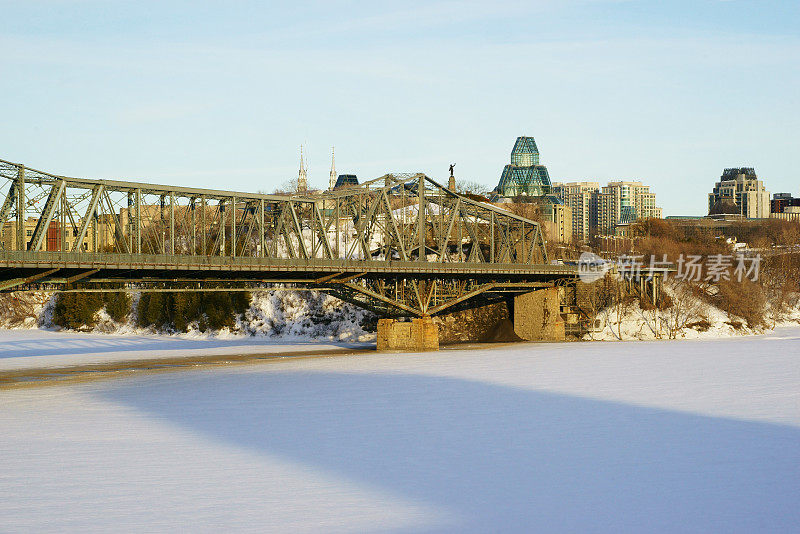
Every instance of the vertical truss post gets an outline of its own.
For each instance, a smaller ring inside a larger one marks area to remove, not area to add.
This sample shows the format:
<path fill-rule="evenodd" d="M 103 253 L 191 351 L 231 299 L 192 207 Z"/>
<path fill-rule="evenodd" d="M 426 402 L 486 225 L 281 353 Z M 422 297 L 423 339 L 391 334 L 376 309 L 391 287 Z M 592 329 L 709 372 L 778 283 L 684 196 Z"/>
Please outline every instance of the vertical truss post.
<path fill-rule="evenodd" d="M 173 256 L 175 253 L 175 196 L 174 192 L 170 192 L 170 242 L 171 246 L 170 248 L 170 252 Z"/>
<path fill-rule="evenodd" d="M 259 227 L 259 252 L 258 257 L 264 258 L 266 250 L 265 236 L 265 216 L 264 212 L 265 206 L 264 198 L 260 199 L 259 210 L 258 229 Z"/>
<path fill-rule="evenodd" d="M 339 227 L 340 223 L 340 199 L 337 198 L 335 201 L 335 230 L 336 244 L 335 242 L 336 258 L 339 259 L 340 257 L 340 231 Z"/>
<path fill-rule="evenodd" d="M 190 253 L 193 257 L 196 253 L 197 248 L 196 207 L 196 197 L 190 197 L 190 215 L 191 219 L 190 223 L 191 227 L 191 251 Z"/>
<path fill-rule="evenodd" d="M 133 252 L 134 248 L 134 215 L 135 211 L 134 206 L 134 195 L 133 191 L 128 191 L 127 198 L 127 238 L 126 242 L 128 245 L 129 252 Z M 111 206 L 111 202 L 108 198 L 109 206 Z"/>
<path fill-rule="evenodd" d="M 16 220 L 17 234 L 17 241 L 16 246 L 17 250 L 21 251 L 25 250 L 25 239 L 26 241 L 25 222 L 26 203 L 25 194 L 25 167 L 22 165 L 18 166 L 16 193 L 17 199 L 17 216 Z"/>
<path fill-rule="evenodd" d="M 237 241 L 236 236 L 236 197 L 232 195 L 231 202 L 231 224 L 232 228 L 231 237 L 231 257 L 236 257 L 236 245 Z"/>
<path fill-rule="evenodd" d="M 207 244 L 207 240 L 206 223 L 207 225 L 206 217 L 207 205 L 205 196 L 201 196 L 201 235 L 202 251 L 202 255 L 208 255 Z"/>
<path fill-rule="evenodd" d="M 91 240 L 92 252 L 97 253 L 98 251 L 98 217 L 95 211 L 91 216 L 92 232 L 92 238 Z M 99 195 L 98 200 L 99 202 Z"/>
<path fill-rule="evenodd" d="M 316 228 L 316 218 L 314 214 L 314 210 L 312 208 L 310 211 L 309 225 L 310 233 L 310 253 L 309 257 L 314 258 L 316 257 L 316 242 L 315 238 Z M 305 210 L 305 206 L 301 204 L 302 209 L 301 216 Z M 301 233 L 301 240 L 302 238 L 302 231 Z"/>
<path fill-rule="evenodd" d="M 424 206 L 425 199 L 424 192 L 424 177 L 420 176 L 418 180 L 418 228 L 417 228 L 419 244 L 418 261 L 425 261 L 425 229 Z"/>
<path fill-rule="evenodd" d="M 224 200 L 220 199 L 218 202 L 219 210 L 219 214 L 220 242 L 220 246 L 219 253 L 220 257 L 225 256 L 226 236 L 226 228 L 227 222 L 225 218 L 226 205 Z"/>
<path fill-rule="evenodd" d="M 136 246 L 137 253 L 142 254 L 142 237 L 141 232 L 142 224 L 141 201 L 141 189 L 137 188 L 135 192 L 136 220 L 136 238 L 137 248 Z"/>
<path fill-rule="evenodd" d="M 67 232 L 66 226 L 67 218 L 66 212 L 68 208 L 66 200 L 66 195 L 63 195 L 60 200 L 60 241 L 61 239 L 60 247 L 60 251 L 64 252 L 67 251 L 67 242 L 66 244 Z"/>
<path fill-rule="evenodd" d="M 165 202 L 166 194 L 161 194 L 159 197 L 159 223 L 156 238 L 158 242 L 158 250 L 162 254 L 166 254 L 166 248 L 165 209 Z"/>
<path fill-rule="evenodd" d="M 495 215 L 492 210 L 490 217 L 490 263 L 495 263 Z"/>

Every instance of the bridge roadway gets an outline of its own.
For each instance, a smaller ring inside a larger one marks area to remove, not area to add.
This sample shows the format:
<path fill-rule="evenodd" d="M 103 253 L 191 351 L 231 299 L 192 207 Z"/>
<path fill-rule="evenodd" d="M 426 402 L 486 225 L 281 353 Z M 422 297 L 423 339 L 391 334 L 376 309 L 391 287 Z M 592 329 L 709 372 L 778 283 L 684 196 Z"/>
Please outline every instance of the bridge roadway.
<path fill-rule="evenodd" d="M 62 291 L 110 291 L 122 288 L 145 291 L 252 290 L 287 284 L 294 287 L 320 289 L 382 314 L 411 316 L 430 315 L 498 300 L 506 293 L 520 293 L 577 279 L 577 266 L 564 265 L 496 263 L 453 263 L 406 261 L 312 259 L 93 253 L 0 251 L 0 291 L 47 289 Z M 421 300 L 418 295 L 420 289 L 436 295 L 426 294 Z M 404 286 L 409 294 L 407 299 L 401 298 Z"/>
<path fill-rule="evenodd" d="M 300 280 L 315 280 L 334 273 L 359 273 L 367 277 L 385 276 L 389 277 L 424 278 L 432 276 L 444 278 L 484 277 L 523 281 L 544 280 L 577 275 L 577 266 L 561 265 L 537 265 L 506 263 L 450 263 L 407 261 L 389 261 L 238 257 L 89 253 L 0 251 L 0 280 L 4 281 L 53 269 L 82 271 L 98 269 L 123 281 L 133 281 L 168 273 L 170 278 L 188 281 L 202 279 L 212 272 L 228 278 L 244 277 L 250 279 L 296 278 Z"/>

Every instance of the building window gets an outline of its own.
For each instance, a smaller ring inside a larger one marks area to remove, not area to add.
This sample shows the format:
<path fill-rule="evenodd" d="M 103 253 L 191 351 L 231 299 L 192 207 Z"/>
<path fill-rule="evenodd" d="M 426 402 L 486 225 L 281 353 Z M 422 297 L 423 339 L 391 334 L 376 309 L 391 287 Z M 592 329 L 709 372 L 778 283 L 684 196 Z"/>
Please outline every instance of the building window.
<path fill-rule="evenodd" d="M 31 230 L 27 230 L 26 234 L 28 237 L 32 236 L 33 231 Z"/>

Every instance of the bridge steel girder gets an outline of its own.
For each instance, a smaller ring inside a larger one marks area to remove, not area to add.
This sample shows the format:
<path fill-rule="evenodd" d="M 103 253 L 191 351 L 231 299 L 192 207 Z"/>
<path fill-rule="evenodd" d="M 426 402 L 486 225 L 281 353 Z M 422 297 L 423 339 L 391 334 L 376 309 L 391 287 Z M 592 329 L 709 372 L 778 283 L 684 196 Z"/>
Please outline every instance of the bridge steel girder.
<path fill-rule="evenodd" d="M 4 229 L 9 218 L 17 230 L 17 240 L 0 253 L 0 281 L 20 278 L 21 271 L 27 273 L 63 269 L 66 278 L 82 273 L 92 273 L 74 284 L 97 290 L 103 283 L 95 280 L 115 280 L 144 287 L 150 279 L 171 279 L 175 287 L 207 278 L 253 280 L 298 279 L 298 286 L 322 289 L 387 315 L 431 315 L 498 294 L 499 284 L 552 284 L 557 280 L 573 280 L 577 275 L 575 267 L 549 265 L 540 225 L 498 207 L 451 191 L 421 173 L 386 175 L 354 187 L 315 194 L 268 195 L 113 180 L 98 180 L 60 176 L 0 160 L 0 194 L 5 193 L 0 222 Z M 44 237 L 58 210 L 60 237 L 54 241 Z M 25 234 L 32 217 L 36 227 L 29 251 Z"/>

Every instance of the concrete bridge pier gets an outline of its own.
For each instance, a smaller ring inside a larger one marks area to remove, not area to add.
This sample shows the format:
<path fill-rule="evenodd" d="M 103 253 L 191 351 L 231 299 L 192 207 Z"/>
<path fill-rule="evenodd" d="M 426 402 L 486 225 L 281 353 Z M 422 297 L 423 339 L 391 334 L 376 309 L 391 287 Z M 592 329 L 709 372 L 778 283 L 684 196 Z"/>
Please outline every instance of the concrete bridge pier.
<path fill-rule="evenodd" d="M 410 322 L 391 319 L 379 319 L 377 333 L 377 350 L 433 351 L 439 349 L 438 327 L 429 315 L 418 318 L 413 318 Z"/>
<path fill-rule="evenodd" d="M 561 302 L 560 291 L 558 287 L 548 287 L 513 297 L 513 310 L 510 310 L 516 335 L 524 340 L 533 341 L 565 341 L 565 323 L 561 313 Z"/>

